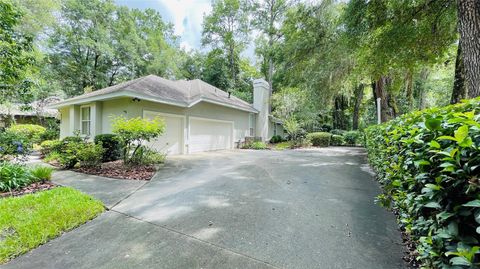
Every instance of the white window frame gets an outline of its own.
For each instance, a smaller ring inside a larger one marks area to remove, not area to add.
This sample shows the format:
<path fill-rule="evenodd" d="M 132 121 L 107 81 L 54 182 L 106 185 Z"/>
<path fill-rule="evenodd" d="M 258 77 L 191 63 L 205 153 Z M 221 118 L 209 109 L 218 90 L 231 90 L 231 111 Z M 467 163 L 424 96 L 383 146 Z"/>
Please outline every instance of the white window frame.
<path fill-rule="evenodd" d="M 80 135 L 85 136 L 91 136 L 92 132 L 92 105 L 82 105 L 84 106 L 80 106 Z M 84 120 L 83 117 L 83 109 L 85 108 L 89 108 L 89 115 L 90 119 L 88 120 Z M 91 123 L 89 125 L 89 129 L 87 134 L 84 134 L 83 125 L 83 121 Z"/>

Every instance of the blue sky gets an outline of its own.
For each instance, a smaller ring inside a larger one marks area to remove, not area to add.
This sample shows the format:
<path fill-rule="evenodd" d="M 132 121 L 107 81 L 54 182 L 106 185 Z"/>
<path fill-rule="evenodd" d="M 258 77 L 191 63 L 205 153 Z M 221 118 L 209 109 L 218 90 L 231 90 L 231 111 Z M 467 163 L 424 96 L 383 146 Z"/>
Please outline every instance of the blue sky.
<path fill-rule="evenodd" d="M 173 23 L 175 28 L 175 34 L 181 37 L 180 46 L 187 50 L 200 48 L 202 27 L 203 15 L 211 13 L 211 0 L 114 0 L 118 5 L 127 6 L 131 8 L 140 8 L 138 9 L 152 8 L 158 10 L 162 16 L 164 20 Z"/>

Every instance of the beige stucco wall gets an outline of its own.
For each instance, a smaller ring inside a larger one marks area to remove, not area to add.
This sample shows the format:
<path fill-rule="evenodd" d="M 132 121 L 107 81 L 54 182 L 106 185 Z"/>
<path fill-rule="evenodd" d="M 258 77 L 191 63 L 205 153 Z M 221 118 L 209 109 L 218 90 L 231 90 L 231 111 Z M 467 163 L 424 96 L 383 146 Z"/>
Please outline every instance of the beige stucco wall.
<path fill-rule="evenodd" d="M 128 118 L 139 117 L 143 117 L 143 111 L 145 110 L 185 116 L 188 124 L 189 116 L 228 121 L 233 121 L 234 129 L 234 141 L 243 140 L 249 133 L 249 112 L 239 110 L 204 102 L 199 103 L 190 108 L 185 108 L 146 101 L 142 100 L 137 103 L 130 98 L 121 98 L 119 99 L 109 100 L 101 102 L 95 102 L 95 111 L 99 112 L 94 116 L 92 111 L 92 116 L 96 118 L 93 132 L 96 134 L 103 133 L 111 133 L 111 124 L 113 115 L 123 115 Z M 71 107 L 61 108 L 61 112 L 66 110 L 66 113 L 62 113 L 61 122 L 61 137 L 72 135 L 74 129 L 78 129 L 79 123 L 79 116 L 72 117 L 69 112 L 73 109 Z M 73 118 L 78 122 L 74 124 L 71 122 Z M 79 113 L 76 105 L 75 107 L 76 114 Z"/>
<path fill-rule="evenodd" d="M 70 126 L 69 119 L 69 108 L 67 107 L 68 108 L 63 108 L 59 109 L 60 115 L 60 138 L 63 138 L 69 135 L 69 124 Z"/>

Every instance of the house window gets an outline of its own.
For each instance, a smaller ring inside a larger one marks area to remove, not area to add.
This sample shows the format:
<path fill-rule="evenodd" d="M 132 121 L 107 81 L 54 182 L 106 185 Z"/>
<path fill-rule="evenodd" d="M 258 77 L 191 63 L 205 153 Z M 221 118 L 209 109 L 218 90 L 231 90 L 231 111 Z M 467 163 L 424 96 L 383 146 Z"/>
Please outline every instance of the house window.
<path fill-rule="evenodd" d="M 277 125 L 278 124 L 274 123 L 273 126 L 274 131 L 273 129 L 274 132 L 274 136 L 278 135 L 277 134 L 277 129 L 276 131 L 277 127 L 276 129 Z"/>
<path fill-rule="evenodd" d="M 81 134 L 87 136 L 89 136 L 91 133 L 91 107 L 89 106 L 83 106 L 85 107 L 81 107 L 81 119 L 80 117 L 81 125 Z"/>

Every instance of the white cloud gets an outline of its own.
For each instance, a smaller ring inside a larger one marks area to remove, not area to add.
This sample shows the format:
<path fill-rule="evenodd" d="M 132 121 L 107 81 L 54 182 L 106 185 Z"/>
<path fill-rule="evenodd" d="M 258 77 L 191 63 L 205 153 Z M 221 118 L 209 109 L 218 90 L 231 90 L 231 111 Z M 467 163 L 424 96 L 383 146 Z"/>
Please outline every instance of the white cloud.
<path fill-rule="evenodd" d="M 175 28 L 174 33 L 181 37 L 181 45 L 186 48 L 199 48 L 201 44 L 200 44 L 202 29 L 203 16 L 211 12 L 211 0 L 157 0 L 161 7 L 165 7 L 168 14 L 166 20 L 170 19 Z"/>

